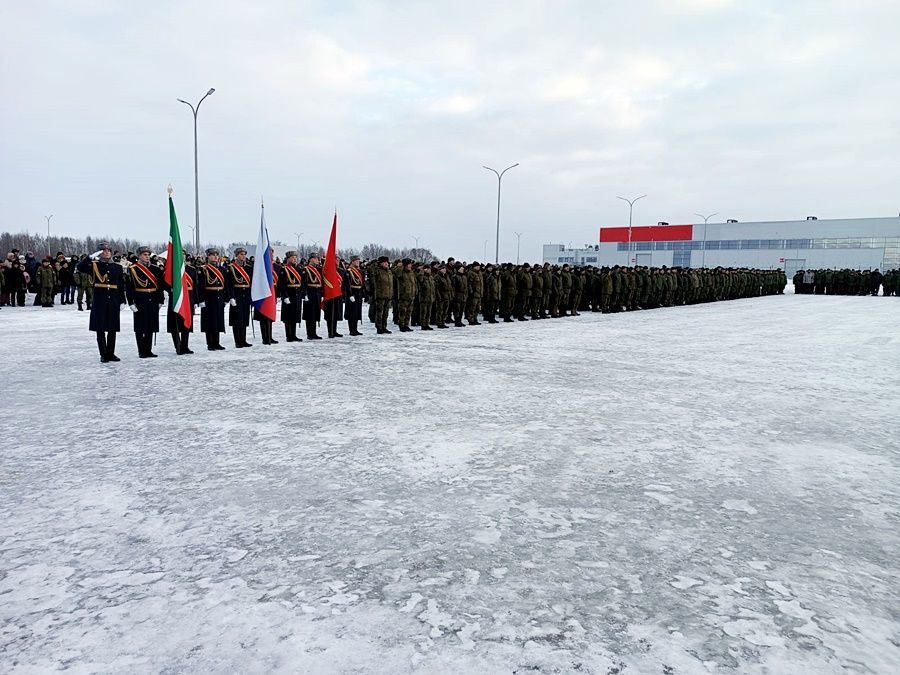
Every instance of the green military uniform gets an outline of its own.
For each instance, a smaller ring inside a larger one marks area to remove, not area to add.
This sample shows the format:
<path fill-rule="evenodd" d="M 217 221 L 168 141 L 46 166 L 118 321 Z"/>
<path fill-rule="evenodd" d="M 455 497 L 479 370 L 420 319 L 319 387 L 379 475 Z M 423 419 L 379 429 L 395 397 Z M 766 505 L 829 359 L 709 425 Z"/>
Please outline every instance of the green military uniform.
<path fill-rule="evenodd" d="M 35 271 L 36 285 L 39 291 L 40 303 L 42 307 L 53 307 L 54 293 L 58 278 L 57 274 L 49 255 Z"/>

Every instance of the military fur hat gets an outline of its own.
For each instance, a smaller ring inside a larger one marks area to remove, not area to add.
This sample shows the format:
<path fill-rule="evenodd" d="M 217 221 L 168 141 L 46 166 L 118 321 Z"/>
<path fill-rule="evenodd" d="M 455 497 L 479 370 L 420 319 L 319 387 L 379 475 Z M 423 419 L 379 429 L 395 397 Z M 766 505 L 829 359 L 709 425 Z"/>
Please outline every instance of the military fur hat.
<path fill-rule="evenodd" d="M 390 259 L 386 256 L 380 256 L 377 261 L 379 264 L 382 263 L 389 263 Z"/>
<path fill-rule="evenodd" d="M 247 253 L 247 249 L 242 247 L 239 247 L 235 249 L 234 254 L 236 256 L 242 253 L 246 254 Z"/>
<path fill-rule="evenodd" d="M 409 258 L 405 258 L 402 260 L 402 264 L 405 265 L 412 264 L 413 262 L 413 260 Z"/>
<path fill-rule="evenodd" d="M 145 253 L 152 253 L 152 250 L 147 246 L 139 246 L 137 250 L 137 254 L 139 255 Z"/>
<path fill-rule="evenodd" d="M 219 250 L 216 248 L 210 248 L 206 249 L 206 254 L 207 256 L 214 255 L 219 255 Z"/>
<path fill-rule="evenodd" d="M 285 252 L 285 258 L 288 258 L 292 256 L 298 256 L 298 252 L 293 250 L 292 250 Z"/>
<path fill-rule="evenodd" d="M 101 250 L 111 249 L 110 245 L 109 243 L 104 241 L 105 242 L 100 242 L 98 245 L 98 249 Z"/>

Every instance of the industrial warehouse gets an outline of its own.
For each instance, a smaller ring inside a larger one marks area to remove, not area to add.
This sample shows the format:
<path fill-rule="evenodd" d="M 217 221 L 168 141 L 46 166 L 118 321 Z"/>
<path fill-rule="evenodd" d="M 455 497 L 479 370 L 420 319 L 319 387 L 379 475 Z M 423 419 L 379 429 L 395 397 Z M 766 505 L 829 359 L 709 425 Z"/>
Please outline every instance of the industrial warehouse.
<path fill-rule="evenodd" d="M 618 227 L 601 227 L 598 244 L 577 248 L 558 244 L 543 245 L 543 263 L 604 266 L 703 267 L 742 267 L 764 269 L 782 269 L 789 277 L 798 269 L 828 269 L 887 270 L 900 267 L 900 217 L 837 219 L 818 219 L 811 216 L 804 220 L 745 222 L 732 220 L 722 223 L 672 225 L 662 222 L 654 226 Z"/>

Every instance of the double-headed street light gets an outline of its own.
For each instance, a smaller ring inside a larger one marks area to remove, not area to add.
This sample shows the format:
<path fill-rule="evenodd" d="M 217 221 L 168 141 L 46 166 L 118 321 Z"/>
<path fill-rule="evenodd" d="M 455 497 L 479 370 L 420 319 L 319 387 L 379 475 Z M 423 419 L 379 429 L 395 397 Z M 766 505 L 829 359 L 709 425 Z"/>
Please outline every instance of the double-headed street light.
<path fill-rule="evenodd" d="M 625 201 L 629 204 L 629 213 L 628 236 L 629 260 L 632 240 L 632 224 L 633 206 L 635 202 L 647 196 L 646 194 L 630 200 L 621 196 L 617 196 L 618 199 Z"/>
<path fill-rule="evenodd" d="M 495 169 L 483 165 L 484 168 L 494 173 L 498 178 L 497 214 L 496 229 L 495 264 L 499 263 L 499 240 L 500 218 L 500 208 L 501 184 L 503 175 L 510 169 L 518 166 L 519 162 L 508 167 L 501 172 L 497 172 Z"/>
<path fill-rule="evenodd" d="M 517 238 L 517 246 L 516 263 L 518 266 L 519 262 L 520 246 L 521 237 L 523 233 L 518 232 L 514 232 Z"/>
<path fill-rule="evenodd" d="M 705 216 L 701 214 L 697 213 L 693 214 L 698 216 L 704 220 L 704 224 L 703 247 L 701 257 L 702 260 L 701 265 L 705 269 L 705 254 L 706 250 L 707 230 L 708 219 L 718 214 L 718 212 L 712 214 Z"/>
<path fill-rule="evenodd" d="M 199 201 L 198 190 L 198 152 L 197 129 L 197 116 L 200 106 L 205 98 L 216 92 L 214 88 L 210 88 L 206 94 L 199 100 L 196 106 L 182 99 L 176 99 L 180 102 L 190 107 L 193 114 L 194 124 L 194 162 L 195 184 L 195 249 L 199 255 L 200 249 Z"/>

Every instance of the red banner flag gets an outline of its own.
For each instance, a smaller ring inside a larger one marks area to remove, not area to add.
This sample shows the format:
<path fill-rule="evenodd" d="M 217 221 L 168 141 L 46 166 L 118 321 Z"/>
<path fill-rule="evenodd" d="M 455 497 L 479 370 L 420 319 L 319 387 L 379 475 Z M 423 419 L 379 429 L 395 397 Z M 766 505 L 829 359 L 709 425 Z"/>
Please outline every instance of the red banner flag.
<path fill-rule="evenodd" d="M 342 279 L 337 268 L 336 241 L 337 216 L 335 212 L 329 243 L 324 262 L 323 272 L 324 284 L 324 292 L 323 296 L 325 301 L 342 296 Z"/>

